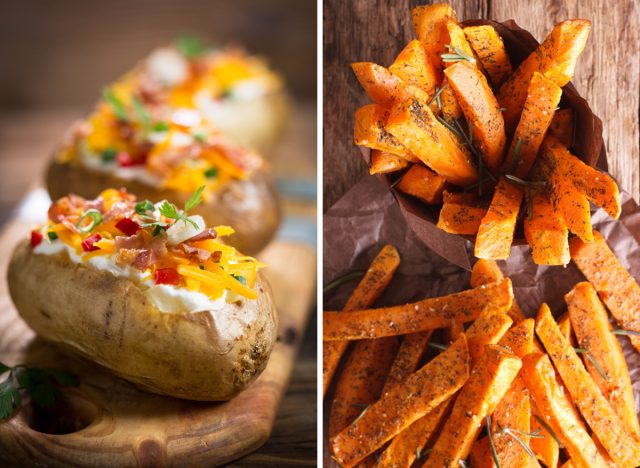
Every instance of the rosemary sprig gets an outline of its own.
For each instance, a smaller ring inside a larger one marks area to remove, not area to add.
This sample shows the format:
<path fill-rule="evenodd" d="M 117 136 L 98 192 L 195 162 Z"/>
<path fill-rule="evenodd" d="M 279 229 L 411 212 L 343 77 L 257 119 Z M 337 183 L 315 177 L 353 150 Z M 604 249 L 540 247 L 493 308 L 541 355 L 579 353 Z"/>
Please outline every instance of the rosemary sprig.
<path fill-rule="evenodd" d="M 498 111 L 501 112 L 505 112 L 506 110 L 506 108 L 505 107 L 502 107 L 498 108 Z"/>
<path fill-rule="evenodd" d="M 614 329 L 610 332 L 616 335 L 623 335 L 636 336 L 640 336 L 640 332 L 636 331 L 620 329 Z"/>
<path fill-rule="evenodd" d="M 402 175 L 398 177 L 397 178 L 394 182 L 393 182 L 390 184 L 389 188 L 392 189 L 400 182 L 403 176 Z"/>
<path fill-rule="evenodd" d="M 451 52 L 449 53 L 441 54 L 442 61 L 446 63 L 451 63 L 455 62 L 468 61 L 472 63 L 476 63 L 476 59 L 457 47 L 450 44 L 445 47 Z"/>
<path fill-rule="evenodd" d="M 563 445 L 560 440 L 552 429 L 549 425 L 543 418 L 538 415 L 533 415 L 536 419 L 545 429 L 552 437 L 557 443 L 560 448 L 563 448 Z"/>
<path fill-rule="evenodd" d="M 360 414 L 351 424 L 352 425 L 356 424 L 364 415 L 368 410 L 370 407 L 370 405 L 368 405 Z"/>
<path fill-rule="evenodd" d="M 519 137 L 518 138 L 515 145 L 514 152 L 514 158 L 513 158 L 511 167 L 510 172 L 511 174 L 515 174 L 520 163 L 521 157 L 521 151 L 522 139 L 523 138 Z"/>
<path fill-rule="evenodd" d="M 511 182 L 517 185 L 527 188 L 535 188 L 547 186 L 545 181 L 530 181 L 524 180 L 518 177 L 511 174 L 505 174 L 505 178 Z"/>
<path fill-rule="evenodd" d="M 436 91 L 427 104 L 429 107 L 435 99 L 436 102 L 439 110 L 442 110 L 441 94 L 443 90 L 447 87 L 448 83 L 446 83 L 441 87 L 440 88 L 437 84 L 436 87 Z"/>
<path fill-rule="evenodd" d="M 501 433 L 507 434 L 513 438 L 516 442 L 520 444 L 530 457 L 535 460 L 536 456 L 530 448 L 518 435 L 518 434 L 526 436 L 531 436 L 531 434 L 525 433 L 521 431 L 514 430 L 507 427 L 502 427 L 498 422 L 498 427 Z M 541 437 L 544 438 L 544 436 Z"/>
<path fill-rule="evenodd" d="M 496 449 L 492 434 L 491 425 L 491 417 L 489 414 L 486 419 L 486 425 L 491 451 L 492 457 L 497 468 L 501 468 L 500 461 Z"/>
<path fill-rule="evenodd" d="M 341 285 L 354 279 L 361 278 L 366 273 L 363 271 L 355 271 L 346 274 L 335 279 L 328 283 L 323 289 L 323 293 L 325 294 L 335 288 Z"/>
<path fill-rule="evenodd" d="M 576 352 L 577 353 L 581 354 L 585 354 L 587 358 L 593 365 L 600 374 L 605 381 L 609 379 L 606 373 L 595 359 L 593 355 L 591 354 L 589 350 L 582 348 L 574 348 Z"/>
<path fill-rule="evenodd" d="M 459 464 L 461 468 L 470 468 L 470 465 L 464 460 L 459 460 Z"/>
<path fill-rule="evenodd" d="M 428 345 L 429 346 L 436 349 L 442 350 L 446 350 L 448 347 L 448 346 L 441 343 L 433 342 L 429 342 Z"/>

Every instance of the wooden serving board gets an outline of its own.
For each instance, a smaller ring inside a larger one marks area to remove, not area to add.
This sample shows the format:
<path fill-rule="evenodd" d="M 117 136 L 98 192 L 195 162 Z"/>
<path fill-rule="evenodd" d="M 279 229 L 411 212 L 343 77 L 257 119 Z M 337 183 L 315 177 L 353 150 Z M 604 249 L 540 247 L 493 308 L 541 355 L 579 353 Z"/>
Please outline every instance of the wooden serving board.
<path fill-rule="evenodd" d="M 170 466 L 212 466 L 227 463 L 257 449 L 268 439 L 274 422 L 279 402 L 286 388 L 297 349 L 314 299 L 316 276 L 316 258 L 314 249 L 307 245 L 276 240 L 258 257 L 269 265 L 265 272 L 272 287 L 279 318 L 279 336 L 266 370 L 249 388 L 229 402 L 219 403 L 193 402 L 154 395 L 141 391 L 88 361 L 65 356 L 52 345 L 40 340 L 19 317 L 9 297 L 6 281 L 6 269 L 14 245 L 28 233 L 31 226 L 26 220 L 14 219 L 0 237 L 0 360 L 11 366 L 20 363 L 65 369 L 78 375 L 81 386 L 63 389 L 64 399 L 48 411 L 39 410 L 27 403 L 8 420 L 0 423 L 0 466 L 136 466 L 147 467 Z"/>

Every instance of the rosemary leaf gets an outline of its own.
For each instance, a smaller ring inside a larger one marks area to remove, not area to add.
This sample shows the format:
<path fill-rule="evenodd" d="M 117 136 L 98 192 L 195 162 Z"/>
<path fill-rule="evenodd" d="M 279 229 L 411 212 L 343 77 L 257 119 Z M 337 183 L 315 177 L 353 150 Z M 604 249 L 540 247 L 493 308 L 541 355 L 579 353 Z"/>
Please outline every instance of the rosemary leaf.
<path fill-rule="evenodd" d="M 427 104 L 429 106 L 431 105 L 434 100 L 435 100 L 438 106 L 438 109 L 441 110 L 442 108 L 441 98 L 440 97 L 442 92 L 447 86 L 446 82 L 442 87 L 440 87 L 436 85 L 436 91 Z"/>
<path fill-rule="evenodd" d="M 640 336 L 640 332 L 636 331 L 620 329 L 615 329 L 611 330 L 611 333 L 618 335 L 619 335 Z"/>
<path fill-rule="evenodd" d="M 514 156 L 511 167 L 510 172 L 511 174 L 515 174 L 517 169 L 519 166 L 521 158 L 521 151 L 522 139 L 523 138 L 519 137 L 518 138 L 515 145 L 514 152 Z"/>
<path fill-rule="evenodd" d="M 500 461 L 498 456 L 493 438 L 491 427 L 491 417 L 489 414 L 486 418 L 486 426 L 488 434 L 491 451 L 492 457 L 497 468 L 501 468 Z"/>
<path fill-rule="evenodd" d="M 435 342 L 429 342 L 428 345 L 429 346 L 433 348 L 441 350 L 445 350 L 448 348 L 447 345 Z"/>
<path fill-rule="evenodd" d="M 511 174 L 506 174 L 504 177 L 511 182 L 526 188 L 531 188 L 544 187 L 547 183 L 544 181 L 530 181 L 524 180 L 518 177 Z"/>
<path fill-rule="evenodd" d="M 516 442 L 520 444 L 530 457 L 535 460 L 536 456 L 532 451 L 528 445 L 516 434 L 519 433 L 523 435 L 528 435 L 528 434 L 517 431 L 510 428 L 504 428 L 498 424 L 498 426 L 500 429 L 501 433 L 504 433 L 512 437 Z"/>
<path fill-rule="evenodd" d="M 363 271 L 355 271 L 346 274 L 335 279 L 328 283 L 323 289 L 323 293 L 327 294 L 326 293 L 339 286 L 354 279 L 361 278 L 366 273 Z"/>
<path fill-rule="evenodd" d="M 370 406 L 369 404 L 360 414 L 351 424 L 352 425 L 356 424 L 364 415 L 368 410 Z"/>
<path fill-rule="evenodd" d="M 563 445 L 560 440 L 552 429 L 546 421 L 541 417 L 537 415 L 533 415 L 536 419 L 555 440 L 560 448 L 563 448 Z"/>
<path fill-rule="evenodd" d="M 581 354 L 585 354 L 587 358 L 593 365 L 600 374 L 605 381 L 609 379 L 607 375 L 600 365 L 595 359 L 591 353 L 587 349 L 581 348 L 574 348 L 577 353 Z"/>
<path fill-rule="evenodd" d="M 459 48 L 450 44 L 445 47 L 451 52 L 449 53 L 441 54 L 442 59 L 445 63 L 449 62 L 453 62 L 468 61 L 475 64 L 475 58 L 469 55 Z"/>

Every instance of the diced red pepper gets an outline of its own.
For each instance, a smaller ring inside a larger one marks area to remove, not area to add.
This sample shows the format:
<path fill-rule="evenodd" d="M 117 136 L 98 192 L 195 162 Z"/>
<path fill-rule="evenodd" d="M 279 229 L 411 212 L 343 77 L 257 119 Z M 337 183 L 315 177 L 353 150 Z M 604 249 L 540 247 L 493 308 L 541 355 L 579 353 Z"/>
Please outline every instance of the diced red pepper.
<path fill-rule="evenodd" d="M 157 269 L 155 273 L 155 284 L 160 284 L 179 285 L 179 275 L 176 269 L 172 268 L 167 268 L 163 269 Z"/>
<path fill-rule="evenodd" d="M 116 228 L 128 236 L 134 235 L 141 227 L 136 222 L 129 218 L 125 217 L 118 221 L 115 225 Z"/>
<path fill-rule="evenodd" d="M 34 248 L 41 243 L 43 239 L 43 235 L 38 231 L 34 229 L 31 233 L 31 237 L 30 244 L 31 242 L 31 247 Z"/>
<path fill-rule="evenodd" d="M 127 152 L 120 152 L 116 155 L 116 159 L 118 166 L 123 167 L 129 167 L 141 165 L 145 164 L 146 160 L 146 156 L 135 158 Z"/>
<path fill-rule="evenodd" d="M 82 248 L 85 252 L 89 252 L 99 250 L 99 247 L 95 246 L 94 247 L 94 243 L 98 241 L 102 238 L 100 234 L 96 233 L 95 233 L 85 239 L 81 244 Z"/>

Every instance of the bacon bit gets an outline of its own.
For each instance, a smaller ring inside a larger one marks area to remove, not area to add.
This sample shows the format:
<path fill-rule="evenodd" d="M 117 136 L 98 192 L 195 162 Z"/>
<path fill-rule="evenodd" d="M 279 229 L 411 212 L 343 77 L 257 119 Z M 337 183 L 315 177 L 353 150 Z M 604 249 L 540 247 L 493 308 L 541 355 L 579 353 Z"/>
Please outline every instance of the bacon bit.
<path fill-rule="evenodd" d="M 120 201 L 112 204 L 108 211 L 103 215 L 103 222 L 107 223 L 116 219 L 125 218 L 129 218 L 135 213 L 135 209 L 132 206 L 130 202 L 126 201 Z"/>
<path fill-rule="evenodd" d="M 156 270 L 155 275 L 155 284 L 162 284 L 179 285 L 179 275 L 176 269 L 172 268 L 166 268 L 164 269 L 160 269 Z"/>
<path fill-rule="evenodd" d="M 118 221 L 115 225 L 116 228 L 128 236 L 133 236 L 141 228 L 138 224 L 130 218 L 125 217 Z"/>
<path fill-rule="evenodd" d="M 217 237 L 217 233 L 215 229 L 216 228 L 207 228 L 202 232 L 186 240 L 185 242 L 192 242 L 205 240 L 210 239 L 214 239 Z"/>
<path fill-rule="evenodd" d="M 210 258 L 212 254 L 208 250 L 195 247 L 189 244 L 184 243 L 180 245 L 185 254 L 191 257 L 196 257 L 201 264 L 206 261 Z"/>
<path fill-rule="evenodd" d="M 222 251 L 216 251 L 212 253 L 211 260 L 215 262 L 221 261 L 220 260 L 222 256 Z"/>
<path fill-rule="evenodd" d="M 104 213 L 105 209 L 104 200 L 100 197 L 97 198 L 93 200 L 84 200 L 85 204 L 84 202 L 85 211 L 89 209 L 94 209 L 98 211 L 102 214 Z"/>
<path fill-rule="evenodd" d="M 122 236 L 116 236 L 114 245 L 115 245 L 116 250 L 129 250 L 133 249 L 137 250 L 141 250 L 145 245 L 144 239 L 138 234 L 126 237 Z"/>
<path fill-rule="evenodd" d="M 127 152 L 120 152 L 116 155 L 116 159 L 118 166 L 123 167 L 130 167 L 135 166 L 144 165 L 146 161 L 146 154 L 141 157 L 135 158 Z"/>
<path fill-rule="evenodd" d="M 133 267 L 141 271 L 146 270 L 152 262 L 152 258 L 153 256 L 150 250 L 145 249 L 139 252 L 132 264 Z"/>
<path fill-rule="evenodd" d="M 30 242 L 32 249 L 34 248 L 42 242 L 43 238 L 43 236 L 39 231 L 33 230 L 31 233 L 31 237 Z"/>
<path fill-rule="evenodd" d="M 85 211 L 86 201 L 85 199 L 73 194 L 61 198 L 53 203 L 52 204 L 48 211 L 48 216 L 51 221 L 56 222 L 62 222 L 64 218 L 72 216 L 79 216 Z"/>
<path fill-rule="evenodd" d="M 99 247 L 93 245 L 96 242 L 103 238 L 100 234 L 96 233 L 86 238 L 81 244 L 82 248 L 85 252 L 89 252 L 99 250 Z"/>

